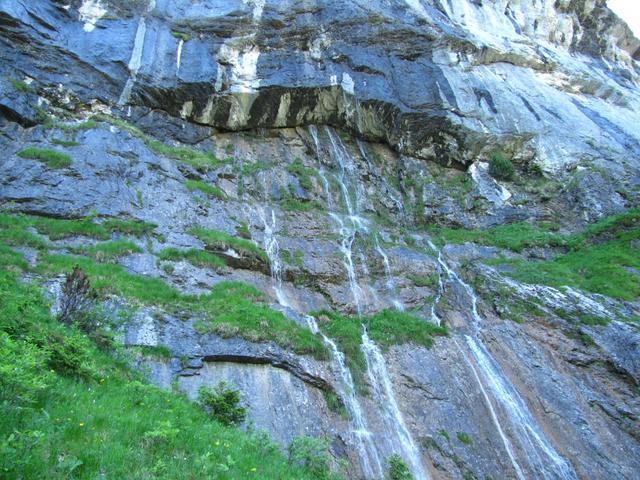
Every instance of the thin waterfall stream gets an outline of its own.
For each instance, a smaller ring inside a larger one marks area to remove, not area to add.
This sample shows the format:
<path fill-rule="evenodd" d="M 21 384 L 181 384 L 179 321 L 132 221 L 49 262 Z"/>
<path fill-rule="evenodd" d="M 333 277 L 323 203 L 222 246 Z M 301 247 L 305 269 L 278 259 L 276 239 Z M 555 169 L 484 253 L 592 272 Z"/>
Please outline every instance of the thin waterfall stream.
<path fill-rule="evenodd" d="M 487 389 L 506 416 L 509 422 L 509 431 L 522 451 L 526 453 L 526 458 L 533 472 L 538 474 L 539 478 L 569 480 L 578 479 L 570 463 L 559 454 L 547 438 L 523 399 L 504 373 L 483 342 L 479 334 L 483 321 L 478 312 L 476 295 L 471 286 L 462 280 L 454 270 L 450 268 L 444 259 L 441 250 L 429 241 L 429 246 L 438 253 L 438 262 L 448 279 L 463 288 L 471 302 L 471 310 L 473 321 L 472 329 L 473 333 L 464 335 L 465 341 L 470 357 L 456 341 L 457 345 L 473 372 L 489 410 L 494 424 L 519 479 L 523 480 L 527 478 L 515 455 L 513 445 L 505 433 L 505 429 L 501 423 Z M 438 300 L 444 290 L 444 283 L 440 278 Z M 432 309 L 432 316 L 436 311 Z"/>

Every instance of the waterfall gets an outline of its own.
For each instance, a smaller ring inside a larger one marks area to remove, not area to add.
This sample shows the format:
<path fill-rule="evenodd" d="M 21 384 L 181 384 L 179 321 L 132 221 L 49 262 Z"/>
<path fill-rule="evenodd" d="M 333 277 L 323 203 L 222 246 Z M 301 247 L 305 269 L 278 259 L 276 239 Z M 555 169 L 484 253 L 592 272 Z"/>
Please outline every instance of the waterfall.
<path fill-rule="evenodd" d="M 428 478 L 423 466 L 420 453 L 405 423 L 401 412 L 397 403 L 384 358 L 378 346 L 371 340 L 365 327 L 363 326 L 362 342 L 361 349 L 366 359 L 368 378 L 373 388 L 375 397 L 382 409 L 384 414 L 383 420 L 390 434 L 394 435 L 399 444 L 404 459 L 408 460 L 411 472 L 415 480 L 420 480 Z"/>
<path fill-rule="evenodd" d="M 456 342 L 475 375 L 478 384 L 489 409 L 490 414 L 513 466 L 520 480 L 524 480 L 526 477 L 521 466 L 517 461 L 510 441 L 505 434 L 485 387 L 491 392 L 494 400 L 501 408 L 509 423 L 509 431 L 520 448 L 522 452 L 526 452 L 526 458 L 533 472 L 539 474 L 541 478 L 548 479 L 572 480 L 578 477 L 568 461 L 558 454 L 544 433 L 521 396 L 503 372 L 482 341 L 479 334 L 482 321 L 477 308 L 477 298 L 471 286 L 462 280 L 447 264 L 442 256 L 442 252 L 429 242 L 430 247 L 438 253 L 438 262 L 447 275 L 450 281 L 456 283 L 464 289 L 471 302 L 471 309 L 473 320 L 473 334 L 463 336 L 474 361 L 473 363 Z"/>
<path fill-rule="evenodd" d="M 178 43 L 176 59 L 176 73 L 178 73 L 181 65 L 181 62 L 182 52 L 184 44 L 184 40 L 180 39 Z"/>
<path fill-rule="evenodd" d="M 320 334 L 325 344 L 331 352 L 333 367 L 341 382 L 339 393 L 349 414 L 353 427 L 351 431 L 355 437 L 354 441 L 364 474 L 367 479 L 384 477 L 384 470 L 382 461 L 367 425 L 366 417 L 356 395 L 355 385 L 350 371 L 346 364 L 345 357 L 334 342 L 320 331 L 314 317 L 306 316 L 305 318 L 312 332 Z"/>
<path fill-rule="evenodd" d="M 372 435 L 368 428 L 365 416 L 356 395 L 355 385 L 350 371 L 346 365 L 345 357 L 334 342 L 320 331 L 315 318 L 305 314 L 304 318 L 311 331 L 315 334 L 319 333 L 331 353 L 333 371 L 341 382 L 338 386 L 338 392 L 350 416 L 352 424 L 351 432 L 354 437 L 353 443 L 358 453 L 363 473 L 366 478 L 382 478 L 384 474 L 383 463 L 373 442 Z M 276 230 L 276 222 L 275 213 L 272 208 L 270 217 L 262 209 L 259 213 L 264 225 L 264 235 L 263 246 L 270 261 L 273 286 L 279 305 L 294 310 L 282 287 L 282 266 L 279 255 L 279 245 L 275 234 Z"/>
<path fill-rule="evenodd" d="M 374 398 L 382 411 L 384 425 L 387 431 L 386 440 L 393 439 L 392 445 L 408 463 L 415 480 L 423 480 L 429 478 L 422 464 L 421 455 L 406 426 L 395 396 L 384 358 L 380 350 L 369 336 L 366 327 L 362 325 L 363 332 L 361 350 L 365 358 L 368 378 L 373 388 Z M 358 232 L 367 233 L 366 220 L 358 215 L 359 208 L 362 203 L 364 189 L 358 180 L 355 166 L 351 157 L 339 138 L 328 126 L 326 135 L 330 138 L 332 156 L 340 168 L 340 175 L 337 179 L 342 193 L 350 228 L 340 216 L 331 211 L 330 215 L 337 225 L 341 238 L 341 251 L 343 255 L 343 263 L 347 272 L 354 302 L 358 315 L 361 315 L 362 290 L 358 283 L 354 267 L 352 247 L 355 236 Z M 387 255 L 378 243 L 378 250 L 390 271 Z M 350 184 L 355 194 L 355 203 L 351 199 L 348 184 Z"/>
<path fill-rule="evenodd" d="M 279 255 L 279 245 L 275 235 L 276 225 L 276 219 L 274 210 L 272 208 L 270 218 L 270 223 L 267 219 L 267 216 L 263 209 L 260 214 L 264 227 L 264 232 L 263 247 L 269 258 L 271 275 L 274 281 L 273 286 L 278 303 L 284 307 L 292 308 L 282 287 L 282 266 Z"/>

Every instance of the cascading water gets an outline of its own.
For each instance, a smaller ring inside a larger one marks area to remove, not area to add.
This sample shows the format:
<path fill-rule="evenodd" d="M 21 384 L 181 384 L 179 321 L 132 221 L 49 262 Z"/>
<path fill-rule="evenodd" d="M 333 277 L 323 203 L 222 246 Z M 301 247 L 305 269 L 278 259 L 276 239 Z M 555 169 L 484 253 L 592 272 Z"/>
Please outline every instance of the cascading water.
<path fill-rule="evenodd" d="M 284 307 L 292 308 L 283 290 L 282 283 L 282 266 L 279 255 L 279 245 L 275 236 L 276 224 L 275 212 L 271 209 L 270 222 L 268 221 L 267 216 L 264 211 L 259 212 L 264 225 L 264 236 L 263 245 L 266 253 L 269 258 L 271 275 L 274 281 L 274 289 L 278 303 Z"/>
<path fill-rule="evenodd" d="M 130 75 L 125 84 L 118 101 L 118 105 L 124 105 L 129 102 L 132 90 L 135 83 L 138 72 L 141 66 L 143 52 L 146 33 L 146 15 L 156 8 L 156 0 L 150 0 L 145 12 L 140 17 L 137 28 L 132 51 L 128 67 Z"/>
<path fill-rule="evenodd" d="M 395 282 L 392 275 L 389 261 L 388 256 L 380 244 L 377 235 L 375 235 L 375 247 L 377 252 L 383 260 L 386 282 L 386 287 L 389 293 L 391 302 L 397 310 L 404 311 L 404 306 L 400 300 L 395 297 Z"/>
<path fill-rule="evenodd" d="M 347 368 L 344 355 L 333 341 L 321 332 L 314 317 L 305 314 L 305 320 L 311 331 L 315 334 L 319 333 L 331 353 L 333 370 L 340 382 L 338 392 L 350 416 L 352 424 L 351 432 L 354 436 L 353 443 L 358 453 L 363 473 L 366 478 L 381 478 L 384 474 L 383 463 L 372 440 L 372 435 L 368 428 L 362 408 L 357 398 L 353 379 L 349 369 Z M 270 261 L 273 286 L 279 305 L 294 310 L 282 286 L 282 266 L 279 254 L 279 246 L 276 235 L 276 222 L 275 213 L 272 209 L 270 217 L 262 209 L 259 213 L 264 225 L 264 235 L 263 246 Z"/>
<path fill-rule="evenodd" d="M 494 423 L 519 479 L 524 480 L 526 477 L 521 466 L 516 459 L 512 444 L 506 435 L 484 385 L 489 389 L 494 399 L 509 421 L 509 431 L 521 450 L 526 453 L 526 460 L 530 465 L 531 471 L 537 474 L 538 478 L 551 479 L 572 480 L 578 477 L 568 461 L 559 455 L 545 435 L 520 395 L 505 375 L 480 338 L 479 334 L 482 321 L 477 308 L 477 298 L 471 286 L 462 280 L 447 264 L 442 256 L 442 252 L 429 242 L 430 247 L 438 253 L 438 262 L 447 275 L 450 281 L 456 283 L 464 289 L 471 302 L 471 309 L 473 320 L 473 334 L 464 336 L 467 347 L 474 361 L 472 362 L 460 346 L 456 342 L 473 371 L 489 409 Z"/>
<path fill-rule="evenodd" d="M 393 389 L 384 358 L 378 346 L 371 340 L 365 327 L 363 326 L 362 344 L 361 349 L 365 357 L 367 368 L 367 374 L 374 391 L 375 398 L 382 407 L 384 412 L 384 422 L 390 434 L 395 436 L 403 456 L 409 463 L 409 467 L 415 480 L 419 480 L 428 478 L 422 463 L 419 451 L 405 423 L 394 394 Z"/>
<path fill-rule="evenodd" d="M 374 397 L 383 414 L 383 422 L 387 431 L 387 440 L 393 439 L 392 444 L 394 449 L 399 449 L 402 457 L 406 460 L 415 479 L 420 480 L 428 478 L 423 466 L 420 454 L 406 426 L 396 399 L 383 355 L 369 336 L 365 326 L 363 324 L 362 344 L 361 349 L 367 365 L 367 374 L 373 389 Z M 362 290 L 358 283 L 353 261 L 352 245 L 357 231 L 367 233 L 366 223 L 358 214 L 358 209 L 361 204 L 363 188 L 357 180 L 355 165 L 348 152 L 336 134 L 327 126 L 327 135 L 330 139 L 332 156 L 340 168 L 340 176 L 336 178 L 340 186 L 351 227 L 347 227 L 344 220 L 338 214 L 330 213 L 336 224 L 342 238 L 341 247 L 355 306 L 359 316 L 361 313 L 361 304 Z M 350 196 L 348 185 L 350 182 L 355 193 L 355 208 Z M 380 246 L 378 251 L 388 264 L 388 258 Z"/>
<path fill-rule="evenodd" d="M 345 357 L 334 342 L 320 331 L 314 316 L 305 316 L 310 329 L 315 333 L 320 333 L 332 356 L 334 370 L 341 380 L 339 393 L 349 414 L 353 427 L 351 431 L 355 437 L 354 441 L 359 457 L 365 478 L 382 478 L 384 474 L 383 464 L 377 449 L 373 441 L 371 433 L 368 428 L 366 418 L 356 395 L 355 385 L 350 371 L 346 364 Z"/>

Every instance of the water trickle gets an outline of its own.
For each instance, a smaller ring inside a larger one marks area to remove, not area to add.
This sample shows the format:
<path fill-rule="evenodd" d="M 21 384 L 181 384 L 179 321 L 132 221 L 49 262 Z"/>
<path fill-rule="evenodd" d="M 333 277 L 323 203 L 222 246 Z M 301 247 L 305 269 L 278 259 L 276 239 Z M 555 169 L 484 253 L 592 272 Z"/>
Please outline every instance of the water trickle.
<path fill-rule="evenodd" d="M 276 227 L 276 218 L 273 208 L 269 217 L 264 210 L 260 211 L 260 216 L 263 222 L 264 228 L 264 233 L 263 246 L 270 261 L 270 265 L 271 275 L 274 281 L 273 286 L 278 303 L 284 307 L 288 308 L 292 307 L 282 287 L 282 266 L 279 255 L 279 245 L 275 235 Z"/>
<path fill-rule="evenodd" d="M 447 264 L 442 256 L 442 252 L 429 242 L 430 247 L 438 253 L 438 262 L 450 280 L 463 288 L 471 301 L 471 309 L 473 320 L 473 334 L 464 336 L 467 347 L 474 362 L 464 352 L 462 352 L 473 371 L 500 437 L 519 479 L 526 479 L 521 466 L 516 459 L 511 441 L 505 434 L 485 387 L 490 391 L 495 401 L 507 417 L 509 424 L 509 432 L 522 451 L 526 453 L 526 459 L 532 471 L 537 473 L 541 478 L 550 479 L 572 480 L 577 478 L 576 474 L 568 461 L 559 455 L 545 435 L 523 399 L 501 369 L 484 344 L 479 334 L 483 321 L 478 312 L 477 305 L 477 298 L 471 286 L 462 280 Z"/>
<path fill-rule="evenodd" d="M 182 49 L 183 49 L 184 44 L 184 40 L 180 39 L 178 43 L 176 59 L 176 68 L 177 72 L 179 72 L 181 64 Z"/>
<path fill-rule="evenodd" d="M 381 246 L 379 242 L 378 235 L 375 235 L 375 247 L 377 252 L 383 260 L 384 268 L 385 271 L 386 287 L 390 296 L 390 300 L 396 309 L 400 311 L 404 311 L 404 306 L 400 300 L 395 297 L 395 282 L 392 275 L 389 261 L 388 256 L 384 250 Z"/>
<path fill-rule="evenodd" d="M 367 374 L 374 391 L 375 397 L 384 412 L 383 419 L 389 434 L 394 436 L 397 441 L 396 446 L 400 447 L 401 456 L 406 460 L 415 480 L 422 480 L 428 478 L 427 474 L 423 467 L 419 451 L 405 423 L 401 412 L 397 403 L 384 358 L 378 346 L 371 340 L 365 327 L 363 326 L 362 342 L 361 349 L 365 357 L 367 368 Z"/>
<path fill-rule="evenodd" d="M 142 58 L 146 34 L 146 15 L 155 8 L 155 0 L 151 0 L 148 5 L 146 10 L 141 16 L 138 22 L 134 43 L 128 67 L 130 75 L 125 84 L 118 101 L 118 105 L 122 106 L 129 102 L 132 90 L 135 83 L 138 72 L 141 67 Z"/>
<path fill-rule="evenodd" d="M 394 393 L 384 357 L 378 347 L 370 338 L 364 325 L 361 348 L 366 361 L 369 380 L 373 388 L 374 398 L 380 407 L 387 436 L 394 450 L 398 450 L 401 455 L 408 463 L 413 476 L 418 480 L 423 480 L 428 478 L 422 464 L 421 456 L 405 424 Z M 340 168 L 340 174 L 337 180 L 340 186 L 347 213 L 346 221 L 336 213 L 330 213 L 337 226 L 342 239 L 341 248 L 356 309 L 359 316 L 361 315 L 362 290 L 358 283 L 354 267 L 352 247 L 356 233 L 366 234 L 368 230 L 367 221 L 358 215 L 359 209 L 363 202 L 364 190 L 358 176 L 353 160 L 337 135 L 327 126 L 327 134 L 330 140 L 332 156 Z M 388 257 L 378 242 L 377 251 L 382 257 L 389 272 L 388 278 L 391 279 Z M 355 193 L 355 202 L 351 200 L 349 185 Z M 375 293 L 373 286 L 368 285 L 368 290 Z"/>

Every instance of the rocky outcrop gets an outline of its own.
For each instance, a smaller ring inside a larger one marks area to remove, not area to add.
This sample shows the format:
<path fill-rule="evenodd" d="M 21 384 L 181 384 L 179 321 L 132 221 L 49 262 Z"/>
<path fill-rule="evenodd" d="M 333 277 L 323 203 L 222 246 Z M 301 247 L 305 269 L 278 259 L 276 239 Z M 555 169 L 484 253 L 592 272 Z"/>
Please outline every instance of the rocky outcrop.
<path fill-rule="evenodd" d="M 162 347 L 166 359 L 150 349 L 137 350 L 134 361 L 158 386 L 181 389 L 194 399 L 200 386 L 224 380 L 242 392 L 252 425 L 267 430 L 284 448 L 298 435 L 328 436 L 334 458 L 346 460 L 348 478 L 382 477 L 389 456 L 400 453 L 418 478 L 634 478 L 640 469 L 638 384 L 640 380 L 639 300 L 622 301 L 573 289 L 523 284 L 508 277 L 508 267 L 488 266 L 484 260 L 553 258 L 561 250 L 540 246 L 518 253 L 470 244 L 436 247 L 424 228 L 432 225 L 483 228 L 520 221 L 552 222 L 564 233 L 640 204 L 640 100 L 637 41 L 601 1 L 450 0 L 339 2 L 233 0 L 124 2 L 116 0 L 18 2 L 0 2 L 0 150 L 0 202 L 5 211 L 59 219 L 136 219 L 157 225 L 142 235 L 111 233 L 111 240 L 130 240 L 137 249 L 108 259 L 130 273 L 161 279 L 184 294 L 203 294 L 225 279 L 255 285 L 292 322 L 316 330 L 306 313 L 326 309 L 365 315 L 387 308 L 406 309 L 428 322 L 444 323 L 450 331 L 430 348 L 405 343 L 380 352 L 370 347 L 359 373 L 325 337 L 326 359 L 297 354 L 278 344 L 198 332 L 195 315 L 113 298 L 104 301 L 107 312 L 133 311 L 120 333 L 126 347 Z M 45 253 L 82 254 L 99 240 L 80 235 L 55 241 L 40 232 L 41 248 L 16 247 L 34 267 Z M 493 178 L 487 163 L 496 151 L 513 161 L 516 174 L 511 182 Z M 57 165 L 25 154 L 26 147 L 67 154 L 70 164 Z M 229 238 L 253 243 L 242 256 Z M 204 241 L 198 226 L 224 240 Z M 209 262 L 188 257 L 188 250 L 211 256 Z M 47 282 L 55 298 L 61 278 Z M 169 248 L 184 255 L 162 255 Z"/>
<path fill-rule="evenodd" d="M 628 127 L 636 121 L 638 72 L 633 58 L 639 45 L 626 26 L 605 7 L 603 2 L 511 2 L 428 1 L 345 3 L 328 1 L 312 5 L 307 2 L 221 1 L 202 3 L 153 1 L 131 5 L 120 2 L 91 1 L 65 3 L 12 2 L 3 7 L 4 42 L 3 65 L 19 65 L 19 77 L 34 80 L 33 87 L 53 103 L 74 109 L 121 107 L 129 105 L 162 110 L 172 115 L 225 130 L 328 124 L 339 126 L 367 139 L 388 142 L 396 151 L 448 164 L 468 165 L 479 156 L 487 157 L 493 150 L 503 150 L 519 159 L 553 171 L 564 168 L 567 158 L 580 158 L 586 151 L 597 157 L 606 151 L 617 157 L 640 149 L 637 134 Z M 579 122 L 581 134 L 568 137 L 562 133 Z"/>

